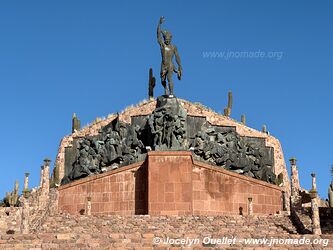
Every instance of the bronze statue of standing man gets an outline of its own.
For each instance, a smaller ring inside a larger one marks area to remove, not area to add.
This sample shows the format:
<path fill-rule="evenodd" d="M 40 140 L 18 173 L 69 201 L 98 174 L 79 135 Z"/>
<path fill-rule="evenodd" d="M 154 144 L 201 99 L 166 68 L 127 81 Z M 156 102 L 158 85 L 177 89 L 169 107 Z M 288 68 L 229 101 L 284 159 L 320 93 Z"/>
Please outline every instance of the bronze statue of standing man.
<path fill-rule="evenodd" d="M 162 58 L 160 75 L 161 77 L 161 82 L 165 90 L 165 95 L 169 95 L 173 96 L 174 85 L 172 80 L 172 76 L 173 72 L 177 73 L 178 79 L 181 80 L 182 72 L 182 68 L 178 51 L 176 46 L 171 44 L 172 37 L 171 33 L 165 30 L 161 31 L 161 25 L 164 21 L 164 17 L 160 17 L 159 23 L 157 29 L 157 36 L 158 42 L 160 46 Z M 174 55 L 179 68 L 177 70 L 173 62 Z M 169 85 L 167 87 L 167 80 Z M 161 36 L 161 35 L 163 36 L 163 41 Z"/>

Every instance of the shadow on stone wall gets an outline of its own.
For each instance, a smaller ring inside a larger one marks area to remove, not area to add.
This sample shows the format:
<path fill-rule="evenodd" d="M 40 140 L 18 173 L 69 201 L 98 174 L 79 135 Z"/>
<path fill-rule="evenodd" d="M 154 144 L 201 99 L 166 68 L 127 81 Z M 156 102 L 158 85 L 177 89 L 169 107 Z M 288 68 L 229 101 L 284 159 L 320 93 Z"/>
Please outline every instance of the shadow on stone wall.
<path fill-rule="evenodd" d="M 319 210 L 320 218 L 320 222 L 323 235 L 324 234 L 332 234 L 333 232 L 333 208 L 327 207 L 320 207 Z"/>
<path fill-rule="evenodd" d="M 139 215 L 148 214 L 148 176 L 147 165 L 147 161 L 145 161 L 145 162 L 135 173 L 135 215 Z"/>

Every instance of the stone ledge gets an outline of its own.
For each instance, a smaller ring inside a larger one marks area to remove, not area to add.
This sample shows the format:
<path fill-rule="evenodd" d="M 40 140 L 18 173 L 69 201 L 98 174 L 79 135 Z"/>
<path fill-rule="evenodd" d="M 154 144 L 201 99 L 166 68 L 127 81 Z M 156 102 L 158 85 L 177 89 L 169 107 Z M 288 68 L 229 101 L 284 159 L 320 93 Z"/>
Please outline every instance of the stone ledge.
<path fill-rule="evenodd" d="M 190 151 L 149 151 L 148 154 L 148 156 L 192 156 L 192 152 Z"/>

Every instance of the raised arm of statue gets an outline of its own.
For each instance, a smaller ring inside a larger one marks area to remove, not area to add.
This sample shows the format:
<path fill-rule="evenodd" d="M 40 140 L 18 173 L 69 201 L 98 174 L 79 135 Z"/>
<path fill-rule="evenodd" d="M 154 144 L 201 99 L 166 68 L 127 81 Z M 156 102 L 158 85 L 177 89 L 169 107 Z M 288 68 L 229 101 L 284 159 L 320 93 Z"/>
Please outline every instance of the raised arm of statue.
<path fill-rule="evenodd" d="M 159 45 L 162 46 L 164 45 L 164 43 L 161 36 L 161 25 L 164 21 L 164 17 L 163 16 L 161 17 L 160 18 L 157 29 L 157 37 Z"/>
<path fill-rule="evenodd" d="M 175 46 L 174 45 L 174 49 L 176 61 L 178 65 L 178 69 L 177 74 L 179 80 L 181 79 L 182 75 L 182 68 L 180 58 L 177 47 Z"/>

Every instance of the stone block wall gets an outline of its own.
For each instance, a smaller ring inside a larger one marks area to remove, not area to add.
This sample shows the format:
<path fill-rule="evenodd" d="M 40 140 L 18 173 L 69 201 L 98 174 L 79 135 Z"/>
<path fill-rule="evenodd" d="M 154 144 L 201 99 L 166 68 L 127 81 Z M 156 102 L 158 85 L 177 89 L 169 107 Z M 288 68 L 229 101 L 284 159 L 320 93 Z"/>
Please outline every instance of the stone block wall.
<path fill-rule="evenodd" d="M 249 198 L 252 198 L 253 214 L 275 214 L 282 211 L 282 192 L 281 188 L 274 185 L 222 169 L 195 161 L 193 168 L 192 180 L 193 184 L 193 213 L 200 215 L 214 215 L 241 214 L 248 215 L 249 213 Z"/>
<path fill-rule="evenodd" d="M 132 215 L 137 214 L 147 214 L 147 201 L 146 179 L 147 181 L 146 165 L 142 162 L 140 162 L 115 170 L 102 174 L 85 178 L 59 187 L 59 200 L 58 205 L 59 211 L 74 214 L 87 213 L 87 207 L 88 197 L 91 197 L 91 214 L 95 215 L 102 214 Z"/>
<path fill-rule="evenodd" d="M 0 235 L 6 234 L 10 234 L 19 233 L 21 229 L 22 212 L 22 208 L 20 207 L 0 207 Z"/>
<path fill-rule="evenodd" d="M 249 202 L 248 198 L 252 198 L 253 214 L 258 215 L 276 214 L 282 211 L 282 189 L 275 185 L 259 180 L 248 177 L 197 161 L 193 161 L 191 151 L 150 151 L 145 162 L 137 163 L 98 175 L 89 177 L 59 187 L 59 210 L 72 214 L 86 213 L 88 197 L 91 197 L 91 214 L 99 215 L 106 214 L 128 215 L 139 214 L 162 215 L 239 215 L 241 207 L 244 215 L 249 214 Z"/>
<path fill-rule="evenodd" d="M 191 152 L 159 152 L 153 151 L 148 153 L 148 213 L 151 215 L 188 215 L 192 214 L 192 157 Z"/>

